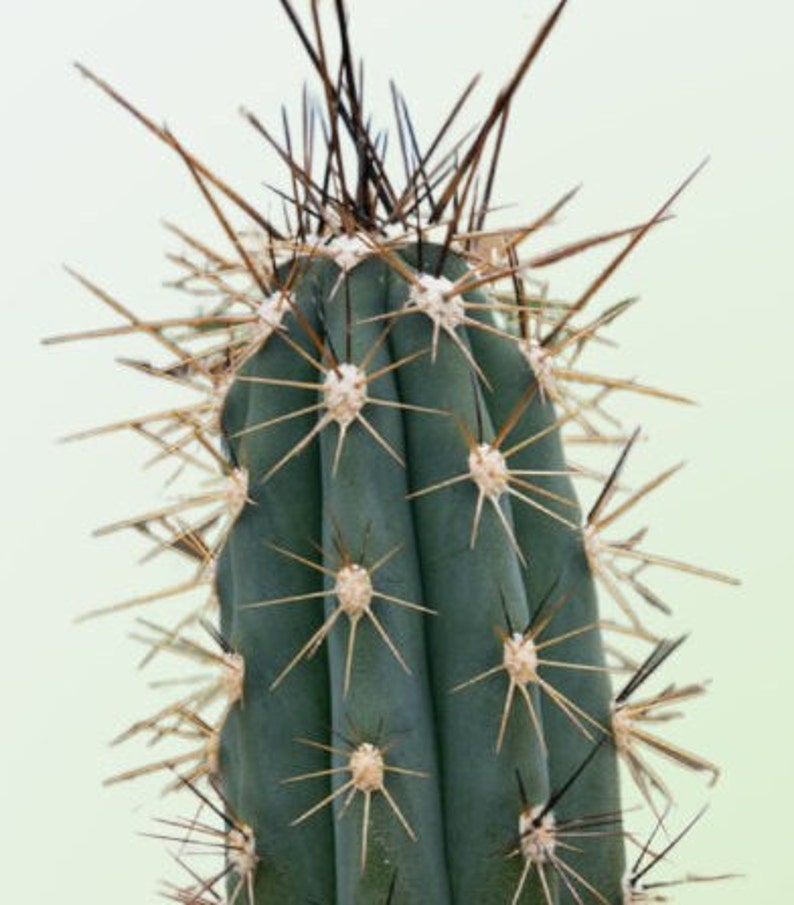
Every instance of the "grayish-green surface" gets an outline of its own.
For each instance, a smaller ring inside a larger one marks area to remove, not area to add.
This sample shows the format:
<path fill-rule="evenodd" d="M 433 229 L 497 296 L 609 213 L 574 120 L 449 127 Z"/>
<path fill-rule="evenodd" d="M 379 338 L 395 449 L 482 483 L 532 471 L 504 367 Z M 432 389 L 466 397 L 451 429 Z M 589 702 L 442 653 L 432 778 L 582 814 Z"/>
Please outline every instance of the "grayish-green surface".
<path fill-rule="evenodd" d="M 256 876 L 256 902 L 406 903 L 512 902 L 522 873 L 522 859 L 506 857 L 516 847 L 519 812 L 544 805 L 568 783 L 595 745 L 592 729 L 571 711 L 608 727 L 610 691 L 604 675 L 577 671 L 604 665 L 592 584 L 575 528 L 521 512 L 528 503 L 500 500 L 501 523 L 489 501 L 476 519 L 476 540 L 471 536 L 477 490 L 470 480 L 442 486 L 467 472 L 468 436 L 487 444 L 534 380 L 510 335 L 458 328 L 456 345 L 443 331 L 431 355 L 433 329 L 424 313 L 404 314 L 410 285 L 385 262 L 373 257 L 345 276 L 330 261 L 302 262 L 293 285 L 302 318 L 326 352 L 327 379 L 354 365 L 371 377 L 361 418 L 341 429 L 329 417 L 316 442 L 305 445 L 318 416 L 312 408 L 321 358 L 291 314 L 235 375 L 221 418 L 232 461 L 250 475 L 249 501 L 227 536 L 231 569 L 222 568 L 218 583 L 223 633 L 247 661 L 245 691 L 223 729 L 221 778 L 235 813 L 253 826 L 261 865 Z M 532 717 L 504 674 L 487 676 L 503 662 L 502 637 L 532 628 L 542 664 L 544 643 L 566 634 L 566 650 L 550 656 L 575 668 L 540 672 L 566 704 L 566 720 L 536 686 L 528 690 Z M 553 810 L 560 823 L 619 812 L 615 750 L 605 744 Z M 560 857 L 610 903 L 618 903 L 625 860 L 616 818 L 606 838 L 574 837 L 578 852 Z M 364 791 L 350 792 L 349 754 L 364 742 L 384 751 L 386 788 L 373 794 L 371 817 L 359 817 Z M 368 569 L 376 597 L 361 622 L 339 616 L 342 592 L 318 599 L 324 580 L 332 589 L 348 569 Z M 511 467 L 553 473 L 564 467 L 557 438 L 551 433 L 509 461 Z M 538 399 L 505 437 L 508 444 L 527 441 L 554 427 L 554 412 Z M 439 247 L 426 244 L 399 253 L 419 273 L 436 273 Z M 317 655 L 300 656 L 319 628 L 324 618 L 329 631 Z M 519 900 L 528 904 L 547 900 L 533 875 Z M 466 272 L 461 260 L 449 254 L 442 274 L 453 281 Z M 481 389 L 461 348 L 469 349 L 489 386 Z M 561 498 L 574 495 L 570 480 L 547 478 Z M 335 806 L 300 818 L 336 790 Z M 484 324 L 492 327 L 493 312 L 478 312 Z M 545 630 L 545 604 L 556 616 Z M 559 902 L 576 901 L 561 891 Z"/>

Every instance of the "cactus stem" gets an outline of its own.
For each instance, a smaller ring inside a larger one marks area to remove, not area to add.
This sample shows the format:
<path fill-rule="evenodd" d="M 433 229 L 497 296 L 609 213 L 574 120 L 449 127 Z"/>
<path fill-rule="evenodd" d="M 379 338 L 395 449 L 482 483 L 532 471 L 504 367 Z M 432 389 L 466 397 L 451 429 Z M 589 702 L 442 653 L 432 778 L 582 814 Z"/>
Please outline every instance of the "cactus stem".
<path fill-rule="evenodd" d="M 283 782 L 292 783 L 325 776 L 350 773 L 350 778 L 331 793 L 292 821 L 291 826 L 297 826 L 340 797 L 345 796 L 340 816 L 346 813 L 358 793 L 364 798 L 361 837 L 361 870 L 363 874 L 366 865 L 371 802 L 372 795 L 378 793 L 382 794 L 392 812 L 411 840 L 416 841 L 417 836 L 385 784 L 386 774 L 391 773 L 426 779 L 428 774 L 421 771 L 386 764 L 384 756 L 386 750 L 371 742 L 361 742 L 348 751 L 310 740 L 300 739 L 302 743 L 330 753 L 347 757 L 347 765 L 313 772 L 287 778 Z"/>
<path fill-rule="evenodd" d="M 524 632 L 509 631 L 499 630 L 499 638 L 502 644 L 502 662 L 497 666 L 491 668 L 453 687 L 454 693 L 504 671 L 510 679 L 496 743 L 496 751 L 501 749 L 516 689 L 524 700 L 532 723 L 545 750 L 545 743 L 538 716 L 528 690 L 530 684 L 539 687 L 571 721 L 588 740 L 593 736 L 583 724 L 582 719 L 605 735 L 608 730 L 539 675 L 540 667 L 562 668 L 586 671 L 610 671 L 605 668 L 584 664 L 568 663 L 545 659 L 539 655 L 541 651 L 598 628 L 598 624 L 586 625 L 552 638 L 538 640 L 568 599 L 565 595 L 545 612 L 545 601 L 537 611 L 530 624 Z"/>
<path fill-rule="evenodd" d="M 522 396 L 492 441 L 487 443 L 479 442 L 464 423 L 460 424 L 468 449 L 468 471 L 440 481 L 410 493 L 408 499 L 417 498 L 429 493 L 447 488 L 465 481 L 472 481 L 477 491 L 470 535 L 470 548 L 475 546 L 485 500 L 490 503 L 502 526 L 512 547 L 522 564 L 526 565 L 525 555 L 518 545 L 513 528 L 501 504 L 502 497 L 508 495 L 575 531 L 579 529 L 575 523 L 533 498 L 529 493 L 535 494 L 574 509 L 575 502 L 525 479 L 529 477 L 547 477 L 572 474 L 571 470 L 510 469 L 508 458 L 538 441 L 568 420 L 567 416 L 556 421 L 552 426 L 522 440 L 503 452 L 500 447 L 535 394 L 535 384 Z"/>
<path fill-rule="evenodd" d="M 365 319 L 362 323 L 385 320 L 390 322 L 414 314 L 424 314 L 432 322 L 431 360 L 436 361 L 441 332 L 446 334 L 463 356 L 472 370 L 487 387 L 488 382 L 472 355 L 470 350 L 457 331 L 463 326 L 506 337 L 510 336 L 502 330 L 467 315 L 467 311 L 500 310 L 506 308 L 497 304 L 466 301 L 463 296 L 483 286 L 497 282 L 505 276 L 515 274 L 515 268 L 501 269 L 488 269 L 483 276 L 474 277 L 472 271 L 467 271 L 454 282 L 448 278 L 415 270 L 387 247 L 379 246 L 379 256 L 409 285 L 409 291 L 402 308 Z M 518 311 L 517 306 L 509 306 L 509 310 Z M 420 241 L 417 251 L 422 247 Z"/>
<path fill-rule="evenodd" d="M 454 686 L 450 691 L 457 692 L 503 672 L 507 675 L 509 682 L 501 717 L 496 744 L 497 753 L 501 749 L 516 690 L 521 695 L 545 754 L 545 743 L 538 715 L 528 691 L 529 686 L 534 685 L 541 689 L 566 715 L 588 740 L 593 736 L 581 721 L 585 721 L 602 733 L 607 733 L 607 729 L 599 723 L 540 676 L 539 669 L 543 667 L 606 671 L 592 666 L 548 660 L 539 656 L 540 651 L 599 627 L 595 625 L 585 626 L 561 636 L 537 643 L 538 638 L 556 613 L 556 608 L 545 619 L 530 626 L 524 633 L 499 631 L 499 636 L 502 646 L 502 660 L 500 664 Z"/>
<path fill-rule="evenodd" d="M 308 359 L 323 375 L 322 382 L 299 381 L 282 378 L 241 376 L 239 382 L 279 386 L 290 388 L 315 390 L 324 395 L 322 401 L 246 427 L 232 435 L 233 439 L 263 430 L 315 411 L 322 413 L 310 430 L 285 453 L 259 480 L 264 483 L 307 447 L 317 435 L 334 422 L 338 425 L 339 432 L 334 454 L 332 474 L 336 473 L 348 430 L 354 424 L 359 424 L 385 452 L 404 468 L 404 460 L 362 412 L 368 404 L 435 414 L 446 414 L 441 411 L 383 399 L 370 395 L 367 388 L 369 384 L 426 354 L 423 348 L 367 375 L 365 368 L 372 355 L 368 353 L 361 365 L 333 359 L 329 367 L 313 359 Z M 386 330 L 372 348 L 376 351 L 386 337 Z"/>
<path fill-rule="evenodd" d="M 271 690 L 277 688 L 301 660 L 311 658 L 327 638 L 341 616 L 346 614 L 349 624 L 344 675 L 344 695 L 349 690 L 358 625 L 362 618 L 368 619 L 404 671 L 410 675 L 411 670 L 372 608 L 373 603 L 378 600 L 420 613 L 435 615 L 435 611 L 423 606 L 383 592 L 374 587 L 372 580 L 378 570 L 398 552 L 401 545 L 394 547 L 369 567 L 353 560 L 344 543 L 340 541 L 340 567 L 335 571 L 278 546 L 270 545 L 277 552 L 333 579 L 331 595 L 336 598 L 337 604 L 324 621 L 280 672 L 270 685 Z M 325 590 L 238 605 L 241 610 L 258 609 L 312 600 L 329 596 Z"/>
<path fill-rule="evenodd" d="M 511 905 L 518 905 L 529 875 L 534 867 L 540 881 L 546 905 L 554 905 L 556 898 L 553 894 L 546 868 L 550 868 L 565 887 L 572 898 L 579 905 L 584 905 L 577 886 L 587 891 L 603 905 L 612 905 L 607 899 L 560 855 L 559 850 L 577 851 L 577 846 L 566 840 L 591 837 L 597 834 L 597 829 L 612 822 L 611 818 L 600 815 L 596 817 L 575 819 L 558 823 L 548 803 L 544 805 L 526 806 L 519 816 L 519 844 L 508 857 L 522 856 L 524 864 Z"/>
<path fill-rule="evenodd" d="M 637 301 L 629 298 L 593 310 L 592 301 L 646 235 L 672 216 L 671 207 L 702 164 L 645 221 L 518 257 L 521 244 L 551 222 L 577 190 L 567 193 L 527 225 L 490 229 L 496 178 L 513 99 L 569 2 L 559 0 L 480 125 L 436 153 L 478 80 L 468 83 L 428 149 L 422 152 L 405 100 L 391 85 L 405 181 L 393 183 L 386 169 L 387 141 L 363 108 L 363 72 L 351 50 L 344 0 L 329 6 L 339 32 L 327 42 L 321 1 L 311 0 L 305 29 L 289 0 L 280 0 L 321 81 L 324 111 L 303 94 L 302 147 L 295 148 L 286 111 L 278 138 L 247 110 L 242 114 L 287 166 L 287 187 L 268 185 L 283 203 L 283 234 L 162 128 L 81 65 L 78 69 L 175 152 L 225 235 L 223 253 L 167 223 L 182 244 L 172 285 L 196 301 L 192 315 L 144 320 L 86 276 L 67 271 L 121 321 L 117 325 L 52 337 L 47 342 L 143 335 L 156 344 L 166 363 L 120 358 L 121 365 L 200 395 L 183 405 L 81 432 L 68 440 L 130 430 L 146 441 L 146 467 L 166 463 L 168 489 L 184 475 L 206 479 L 191 496 L 172 492 L 151 511 L 105 526 L 98 535 L 131 528 L 147 542 L 143 562 L 170 551 L 189 559 L 189 580 L 89 612 L 83 619 L 211 589 L 199 607 L 190 598 L 175 627 L 139 618 L 132 637 L 146 646 L 145 666 L 161 651 L 189 662 L 189 675 L 149 683 L 178 698 L 128 727 L 113 741 L 147 741 L 162 758 L 109 778 L 109 784 L 170 769 L 202 802 L 193 819 L 161 821 L 180 848 L 174 859 L 191 875 L 187 886 L 166 885 L 165 897 L 186 905 L 413 901 L 636 905 L 666 900 L 657 890 L 685 881 L 647 883 L 645 878 L 699 818 L 658 854 L 650 848 L 671 807 L 662 759 L 718 778 L 717 767 L 654 733 L 706 684 L 675 685 L 640 699 L 640 688 L 684 640 L 661 641 L 642 628 L 634 597 L 667 614 L 670 609 L 643 580 L 643 571 L 655 565 L 734 584 L 730 577 L 643 550 L 646 529 L 612 539 L 612 526 L 681 469 L 675 464 L 638 488 L 623 486 L 623 471 L 640 429 L 628 436 L 608 405 L 618 392 L 690 404 L 685 396 L 579 365 L 589 345 L 613 346 L 606 329 Z M 659 822 L 634 866 L 626 874 L 618 764 L 621 759 Z M 607 263 L 571 302 L 550 298 L 543 268 L 618 240 Z M 569 462 L 562 447 L 572 431 L 574 443 L 622 444 L 611 473 Z M 601 640 L 602 628 L 657 644 L 641 665 Z M 578 476 L 603 482 L 584 520 L 572 486 Z M 214 851 L 225 860 L 204 879 L 185 860 Z M 595 584 L 605 588 L 619 610 L 615 624 L 601 618 Z M 406 740 L 395 763 L 383 729 Z M 630 676 L 616 696 L 606 675 L 613 671 Z M 576 794 L 557 807 L 575 782 Z"/>

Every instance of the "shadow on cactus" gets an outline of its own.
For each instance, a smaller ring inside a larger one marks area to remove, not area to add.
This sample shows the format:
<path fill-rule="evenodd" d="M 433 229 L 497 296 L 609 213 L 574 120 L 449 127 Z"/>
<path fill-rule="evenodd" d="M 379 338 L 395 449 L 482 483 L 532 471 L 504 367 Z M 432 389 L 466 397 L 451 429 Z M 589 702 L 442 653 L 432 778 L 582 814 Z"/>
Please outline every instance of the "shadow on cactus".
<path fill-rule="evenodd" d="M 581 358 L 632 301 L 594 310 L 596 296 L 637 244 L 668 215 L 693 174 L 645 221 L 547 251 L 534 249 L 574 192 L 519 228 L 490 227 L 495 178 L 514 96 L 559 20 L 565 1 L 551 14 L 478 128 L 461 132 L 457 120 L 477 81 L 467 85 L 431 141 L 421 141 L 402 94 L 393 86 L 392 152 L 363 105 L 361 67 L 353 52 L 341 0 L 327 13 L 315 1 L 306 20 L 281 0 L 319 81 L 325 108 L 304 98 L 297 129 L 286 117 L 278 137 L 249 112 L 244 116 L 285 164 L 284 221 L 276 226 L 180 143 L 84 67 L 79 70 L 175 151 L 228 238 L 226 249 L 213 249 L 180 227 L 169 227 L 182 243 L 177 284 L 201 312 L 145 322 L 85 276 L 74 276 L 122 318 L 122 325 L 49 340 L 145 333 L 159 348 L 159 361 L 124 360 L 124 365 L 191 391 L 190 401 L 74 435 L 78 438 L 132 430 L 172 472 L 169 481 L 196 479 L 192 492 L 100 531 L 135 530 L 151 545 L 149 554 L 178 553 L 191 572 L 178 584 L 94 610 L 88 616 L 123 610 L 147 612 L 136 624 L 147 657 L 203 671 L 183 695 L 127 729 L 118 740 L 140 735 L 163 753 L 110 781 L 161 771 L 169 788 L 189 791 L 191 817 L 169 822 L 159 835 L 178 843 L 185 885 L 167 884 L 165 896 L 184 905 L 301 903 L 386 905 L 628 903 L 664 901 L 644 876 L 670 846 L 650 840 L 633 855 L 618 783 L 622 759 L 631 794 L 645 802 L 662 831 L 672 800 L 665 762 L 717 776 L 716 766 L 658 736 L 654 725 L 675 715 L 669 708 L 703 692 L 702 684 L 637 693 L 678 647 L 656 627 L 670 609 L 646 581 L 652 567 L 672 568 L 723 581 L 730 579 L 645 550 L 643 528 L 616 540 L 604 533 L 677 470 L 671 469 L 632 490 L 623 474 L 639 431 L 625 431 L 606 406 L 616 393 L 687 403 L 681 395 L 588 371 Z M 539 277 L 548 266 L 609 244 L 618 249 L 576 299 L 550 298 Z M 584 456 L 614 446 L 616 463 L 610 474 L 564 456 L 568 441 Z M 583 514 L 574 484 L 593 502 Z M 218 869 L 206 870 L 208 851 L 222 858 Z"/>

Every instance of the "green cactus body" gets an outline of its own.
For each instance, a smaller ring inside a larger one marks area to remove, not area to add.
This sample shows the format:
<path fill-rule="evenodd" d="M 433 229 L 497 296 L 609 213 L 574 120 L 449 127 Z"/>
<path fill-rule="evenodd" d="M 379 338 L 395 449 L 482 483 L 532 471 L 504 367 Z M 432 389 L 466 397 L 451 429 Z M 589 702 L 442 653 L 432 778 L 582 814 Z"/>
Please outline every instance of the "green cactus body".
<path fill-rule="evenodd" d="M 632 443 L 602 410 L 603 397 L 618 390 L 682 400 L 644 385 L 580 371 L 579 352 L 629 305 L 620 303 L 585 321 L 581 312 L 640 239 L 667 214 L 680 189 L 647 222 L 521 262 L 518 247 L 552 219 L 569 195 L 523 229 L 485 230 L 511 99 L 567 3 L 561 0 L 474 137 L 438 152 L 469 90 L 424 154 L 399 92 L 393 94 L 406 183 L 399 191 L 364 113 L 342 3 L 334 4 L 343 55 L 337 65 L 327 58 L 318 9 L 312 39 L 287 0 L 282 0 L 325 90 L 327 112 L 303 111 L 303 150 L 296 152 L 288 126 L 282 147 L 252 115 L 249 119 L 288 165 L 292 192 L 286 232 L 277 229 L 179 143 L 95 76 L 81 70 L 179 154 L 230 241 L 234 254 L 218 253 L 180 229 L 175 231 L 202 263 L 183 258 L 183 287 L 212 298 L 197 316 L 145 323 L 84 277 L 82 283 L 129 322 L 122 331 L 145 331 L 171 356 L 164 366 L 127 361 L 142 372 L 201 391 L 202 400 L 79 435 L 131 428 L 182 470 L 219 473 L 226 484 L 107 528 L 134 528 L 163 550 L 186 554 L 196 568 L 191 580 L 93 612 L 132 608 L 210 586 L 210 601 L 168 628 L 146 620 L 152 649 L 197 659 L 214 671 L 205 684 L 124 732 L 192 746 L 112 779 L 171 769 L 200 802 L 199 816 L 174 824 L 184 856 L 223 850 L 225 866 L 206 880 L 188 862 L 189 884 L 168 887 L 167 896 L 183 905 L 612 905 L 647 902 L 650 847 L 627 875 L 618 770 L 620 759 L 657 819 L 667 813 L 672 793 L 648 754 L 717 776 L 715 765 L 665 742 L 653 726 L 675 715 L 669 708 L 703 692 L 703 685 L 668 686 L 658 693 L 639 691 L 682 642 L 659 639 L 634 610 L 638 600 L 667 609 L 638 573 L 656 565 L 728 579 L 642 549 L 643 530 L 617 541 L 602 532 L 675 472 L 673 468 L 631 492 L 620 481 Z M 526 270 L 622 238 L 624 246 L 576 302 L 559 306 L 532 289 Z M 584 441 L 625 447 L 583 518 L 562 444 L 572 426 Z M 637 658 L 603 641 L 606 627 L 654 650 Z M 221 196 L 255 225 L 257 243 L 222 210 Z M 312 156 L 318 134 L 327 140 L 320 168 Z M 615 693 L 609 673 L 616 668 L 630 674 Z M 618 622 L 599 615 L 612 602 Z M 597 603 L 597 581 L 609 594 Z"/>
<path fill-rule="evenodd" d="M 257 901 L 419 902 L 509 901 L 516 896 L 525 861 L 520 854 L 519 817 L 528 804 L 542 805 L 571 775 L 600 734 L 574 708 L 605 724 L 611 690 L 601 674 L 587 673 L 583 683 L 546 680 L 564 699 L 556 736 L 546 728 L 556 708 L 532 680 L 514 682 L 502 668 L 506 640 L 526 629 L 550 585 L 569 595 L 550 623 L 562 633 L 586 624 L 587 647 L 570 646 L 571 663 L 604 664 L 579 531 L 505 494 L 478 507 L 478 487 L 469 472 L 467 437 L 486 444 L 534 379 L 510 354 L 518 351 L 513 337 L 460 326 L 435 338 L 430 317 L 406 304 L 413 287 L 376 253 L 346 272 L 329 261 L 298 260 L 292 293 L 317 347 L 293 315 L 239 368 L 221 419 L 233 463 L 249 473 L 249 501 L 231 528 L 223 555 L 233 562 L 232 578 L 218 580 L 223 633 L 246 660 L 246 691 L 224 724 L 221 777 L 235 811 L 254 830 L 261 863 L 256 880 Z M 604 746 L 597 781 L 578 780 L 584 793 L 571 798 L 568 817 L 619 812 L 614 749 Z M 622 845 L 598 842 L 577 855 L 576 871 L 618 883 L 623 867 Z M 354 781 L 349 758 L 368 744 L 385 760 L 382 787 Z M 526 411 L 508 438 L 515 445 L 549 427 L 549 406 Z M 557 443 L 521 463 L 541 472 L 561 469 Z M 451 283 L 467 273 L 462 260 L 449 256 L 445 271 Z M 400 250 L 403 265 L 420 275 L 418 248 Z M 424 246 L 421 263 L 432 274 L 442 250 Z M 332 399 L 332 383 L 352 374 L 351 393 Z M 543 901 L 533 877 L 515 901 Z M 335 794 L 333 808 L 313 806 Z M 319 405 L 295 419 L 283 416 Z M 536 559 L 543 570 L 529 580 Z M 476 293 L 468 304 L 487 305 Z"/>

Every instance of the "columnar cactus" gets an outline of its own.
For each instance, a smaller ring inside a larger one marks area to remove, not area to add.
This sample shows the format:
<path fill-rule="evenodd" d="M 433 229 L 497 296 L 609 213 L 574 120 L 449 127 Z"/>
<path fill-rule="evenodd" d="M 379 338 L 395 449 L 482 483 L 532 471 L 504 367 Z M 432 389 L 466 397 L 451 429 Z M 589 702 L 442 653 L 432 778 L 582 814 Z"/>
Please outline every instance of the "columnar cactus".
<path fill-rule="evenodd" d="M 370 129 L 341 1 L 334 3 L 342 60 L 330 61 L 317 3 L 312 4 L 313 30 L 282 0 L 322 84 L 325 114 L 304 102 L 300 150 L 287 125 L 279 141 L 250 113 L 246 116 L 288 165 L 285 227 L 277 228 L 210 171 L 169 132 L 160 128 L 87 70 L 81 70 L 177 151 L 229 238 L 229 251 L 213 251 L 182 229 L 181 286 L 202 302 L 200 314 L 143 323 L 103 290 L 81 277 L 85 285 L 129 321 L 125 327 L 98 333 L 146 332 L 167 355 L 164 363 L 126 362 L 142 372 L 199 391 L 197 400 L 85 433 L 131 429 L 156 447 L 157 457 L 203 477 L 196 493 L 103 529 L 136 528 L 161 550 L 187 557 L 194 571 L 185 582 L 93 612 L 140 607 L 183 596 L 192 602 L 170 626 L 143 619 L 150 654 L 178 654 L 210 669 L 208 681 L 125 731 L 170 746 L 166 755 L 113 780 L 165 769 L 170 786 L 188 788 L 201 810 L 172 829 L 183 844 L 187 886 L 168 886 L 167 896 L 181 903 L 391 903 L 629 904 L 657 900 L 644 882 L 651 849 L 627 871 L 618 763 L 623 760 L 641 796 L 664 825 L 672 796 L 653 754 L 717 776 L 713 764 L 668 743 L 644 726 L 670 716 L 667 707 L 702 692 L 703 685 L 673 686 L 638 700 L 639 690 L 678 645 L 647 624 L 645 606 L 667 609 L 639 574 L 654 564 L 725 578 L 640 549 L 644 531 L 613 541 L 603 533 L 676 469 L 630 492 L 622 481 L 633 442 L 604 410 L 606 396 L 623 391 L 682 400 L 634 381 L 603 377 L 579 368 L 580 354 L 629 303 L 588 315 L 593 297 L 636 244 L 667 215 L 676 193 L 642 224 L 522 258 L 524 243 L 549 223 L 570 195 L 521 229 L 488 229 L 493 183 L 512 98 L 566 5 L 559 3 L 478 131 L 442 150 L 470 85 L 427 150 L 421 149 L 403 97 L 393 91 L 403 183 L 386 167 L 385 139 Z M 610 263 L 571 304 L 548 299 L 533 271 L 607 241 L 623 243 Z M 607 476 L 565 458 L 563 438 L 623 447 Z M 224 866 L 204 880 L 190 855 L 215 847 L 224 850 Z M 577 503 L 573 479 L 603 482 L 585 516 Z M 618 652 L 624 636 L 634 636 L 631 655 Z M 228 203 L 249 223 L 233 227 Z M 198 588 L 207 596 L 197 610 L 191 592 Z M 595 585 L 607 593 L 600 613 Z"/>

